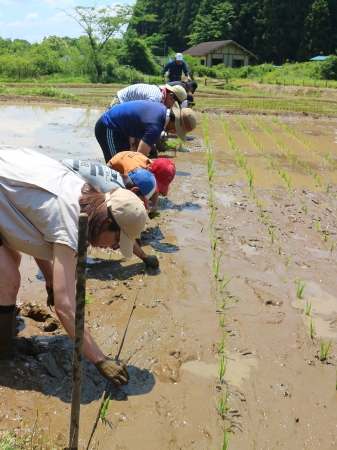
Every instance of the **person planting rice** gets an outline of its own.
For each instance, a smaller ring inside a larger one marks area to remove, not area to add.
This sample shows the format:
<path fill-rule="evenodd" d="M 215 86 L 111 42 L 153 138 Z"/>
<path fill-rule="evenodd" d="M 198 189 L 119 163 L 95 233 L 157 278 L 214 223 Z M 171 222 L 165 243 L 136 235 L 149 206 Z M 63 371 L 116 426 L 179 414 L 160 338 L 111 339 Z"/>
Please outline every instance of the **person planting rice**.
<path fill-rule="evenodd" d="M 128 258 L 132 257 L 134 241 L 143 229 L 147 219 L 146 209 L 141 200 L 131 192 L 120 188 L 103 193 L 76 175 L 61 163 L 29 149 L 7 146 L 0 146 L 0 333 L 0 359 L 7 359 L 13 357 L 12 336 L 15 314 L 15 303 L 20 284 L 20 274 L 19 269 L 22 252 L 45 262 L 50 269 L 45 283 L 53 288 L 56 314 L 70 338 L 74 339 L 76 254 L 78 237 L 78 217 L 81 212 L 88 214 L 88 241 L 90 245 L 103 248 L 116 248 L 119 242 L 122 254 Z M 117 386 L 127 384 L 129 377 L 126 366 L 122 362 L 107 358 L 93 339 L 85 326 L 83 352 L 96 367 L 99 373 Z"/>
<path fill-rule="evenodd" d="M 180 53 L 176 53 L 173 59 L 168 62 L 164 67 L 161 72 L 162 76 L 162 81 L 165 81 L 165 74 L 168 70 L 168 77 L 167 82 L 178 81 L 180 81 L 182 76 L 182 72 L 184 72 L 185 76 L 187 77 L 188 81 L 191 81 L 190 74 L 186 64 L 183 60 L 183 55 Z"/>
<path fill-rule="evenodd" d="M 95 128 L 95 135 L 98 142 L 102 149 L 106 163 L 119 152 L 130 150 L 130 137 L 140 140 L 137 151 L 148 157 L 151 148 L 159 139 L 164 128 L 170 134 L 176 135 L 185 142 L 187 133 L 195 129 L 197 123 L 195 113 L 189 108 L 181 108 L 174 106 L 168 111 L 165 105 L 155 102 L 140 100 L 138 101 L 133 101 L 117 105 L 105 112 L 97 122 Z"/>
<path fill-rule="evenodd" d="M 152 204 L 151 213 L 155 213 L 158 209 L 158 201 L 159 193 L 167 197 L 169 186 L 175 177 L 176 169 L 174 164 L 169 158 L 157 158 L 154 162 L 138 152 L 131 152 L 121 152 L 116 155 L 108 162 L 108 166 L 122 174 L 125 174 L 135 169 L 140 167 L 153 173 L 157 183 L 156 193 L 155 191 L 151 198 Z"/>
<path fill-rule="evenodd" d="M 98 187 L 103 194 L 113 189 L 120 188 L 127 189 L 139 196 L 144 203 L 148 212 L 150 209 L 148 200 L 155 194 L 156 188 L 156 180 L 153 174 L 147 170 L 142 168 L 135 168 L 131 170 L 126 174 L 121 174 L 111 168 L 92 161 L 85 161 L 70 159 L 66 159 L 60 161 L 76 174 L 93 185 Z M 159 267 L 159 259 L 154 255 L 147 255 L 135 241 L 133 252 L 137 256 L 148 266 L 155 268 Z"/>

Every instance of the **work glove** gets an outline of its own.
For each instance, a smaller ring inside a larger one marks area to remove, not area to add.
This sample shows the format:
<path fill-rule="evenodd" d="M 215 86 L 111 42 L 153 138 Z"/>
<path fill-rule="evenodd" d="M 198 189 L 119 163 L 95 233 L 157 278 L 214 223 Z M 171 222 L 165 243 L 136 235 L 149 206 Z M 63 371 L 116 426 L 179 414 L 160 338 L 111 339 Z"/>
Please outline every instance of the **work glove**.
<path fill-rule="evenodd" d="M 128 384 L 129 376 L 126 367 L 124 363 L 118 360 L 113 360 L 107 357 L 106 356 L 105 360 L 97 362 L 95 365 L 99 373 L 105 378 L 112 383 L 117 387 Z"/>
<path fill-rule="evenodd" d="M 53 289 L 51 287 L 47 286 L 46 285 L 47 297 L 47 306 L 51 309 L 54 305 L 54 300 Z"/>
<path fill-rule="evenodd" d="M 159 266 L 159 261 L 156 255 L 150 255 L 143 259 L 144 263 L 148 266 L 152 268 L 158 268 Z"/>

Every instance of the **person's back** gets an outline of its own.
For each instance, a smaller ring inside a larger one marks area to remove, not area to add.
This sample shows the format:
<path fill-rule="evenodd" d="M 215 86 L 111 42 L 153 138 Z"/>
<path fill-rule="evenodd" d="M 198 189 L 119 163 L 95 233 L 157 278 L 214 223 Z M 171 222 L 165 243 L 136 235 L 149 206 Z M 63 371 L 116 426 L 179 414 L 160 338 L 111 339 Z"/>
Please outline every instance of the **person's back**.
<path fill-rule="evenodd" d="M 155 85 L 151 85 L 143 83 L 133 85 L 129 86 L 117 92 L 117 96 L 120 102 L 120 103 L 124 103 L 132 101 L 140 100 L 144 100 L 156 102 L 160 103 L 162 100 L 162 91 L 159 87 Z"/>

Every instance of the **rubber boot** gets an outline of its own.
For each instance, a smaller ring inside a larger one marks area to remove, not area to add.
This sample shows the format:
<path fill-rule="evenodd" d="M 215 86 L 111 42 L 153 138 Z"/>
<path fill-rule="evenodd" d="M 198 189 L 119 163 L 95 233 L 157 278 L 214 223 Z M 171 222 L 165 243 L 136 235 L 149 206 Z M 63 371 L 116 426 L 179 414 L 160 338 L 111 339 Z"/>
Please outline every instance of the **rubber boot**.
<path fill-rule="evenodd" d="M 10 313 L 0 314 L 0 360 L 9 359 L 13 358 L 13 343 L 12 339 L 14 322 L 15 316 L 15 310 Z"/>

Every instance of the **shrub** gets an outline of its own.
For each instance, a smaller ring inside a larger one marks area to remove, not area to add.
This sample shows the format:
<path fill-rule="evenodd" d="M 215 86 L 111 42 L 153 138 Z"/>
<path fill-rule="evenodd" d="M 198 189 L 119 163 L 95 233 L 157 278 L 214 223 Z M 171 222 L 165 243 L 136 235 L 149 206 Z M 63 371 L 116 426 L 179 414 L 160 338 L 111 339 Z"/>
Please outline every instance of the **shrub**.
<path fill-rule="evenodd" d="M 326 60 L 321 63 L 321 76 L 323 79 L 330 80 L 337 80 L 337 56 L 333 55 L 330 55 Z"/>

